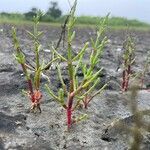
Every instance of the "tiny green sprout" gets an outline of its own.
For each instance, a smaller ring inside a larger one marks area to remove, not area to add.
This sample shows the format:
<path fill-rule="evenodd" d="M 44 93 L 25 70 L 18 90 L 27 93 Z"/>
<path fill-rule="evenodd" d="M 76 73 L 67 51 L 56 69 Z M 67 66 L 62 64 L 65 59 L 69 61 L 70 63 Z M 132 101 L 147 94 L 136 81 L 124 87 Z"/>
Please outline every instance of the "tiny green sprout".
<path fill-rule="evenodd" d="M 92 52 L 90 58 L 90 63 L 89 65 L 84 63 L 84 59 L 83 58 L 86 51 L 89 46 L 89 42 L 86 42 L 83 47 L 80 51 L 75 57 L 73 54 L 72 46 L 72 42 L 74 39 L 76 34 L 73 30 L 76 18 L 75 18 L 74 14 L 76 9 L 77 1 L 78 0 L 75 0 L 74 6 L 72 8 L 70 14 L 69 20 L 67 26 L 67 57 L 65 57 L 58 52 L 54 47 L 53 50 L 56 56 L 60 58 L 61 62 L 65 62 L 67 65 L 69 80 L 69 85 L 65 85 L 63 77 L 61 71 L 60 65 L 58 63 L 57 68 L 58 72 L 58 76 L 62 85 L 62 88 L 58 90 L 58 94 L 56 94 L 50 89 L 48 85 L 45 86 L 50 96 L 56 100 L 66 111 L 67 118 L 67 122 L 68 130 L 70 129 L 71 125 L 87 118 L 87 115 L 82 115 L 78 117 L 74 120 L 72 116 L 73 112 L 82 104 L 87 106 L 92 99 L 98 94 L 102 92 L 102 91 L 107 85 L 108 84 L 105 85 L 99 90 L 96 93 L 92 94 L 94 90 L 95 86 L 100 82 L 99 76 L 102 70 L 102 68 L 96 72 L 95 67 L 99 61 L 99 59 L 102 54 L 104 48 L 107 43 L 107 39 L 108 38 L 103 35 L 105 27 L 105 25 L 108 19 L 108 14 L 102 23 L 97 33 L 97 37 L 98 38 L 94 39 L 91 38 L 92 48 Z M 80 68 L 82 68 L 83 75 L 84 75 L 82 79 L 78 81 L 78 77 L 77 73 Z M 67 100 L 65 100 L 66 98 L 67 96 Z"/>
<path fill-rule="evenodd" d="M 134 54 L 135 48 L 134 43 L 131 37 L 128 37 L 124 44 L 124 47 L 125 51 L 123 55 L 123 67 L 122 80 L 122 84 L 121 88 L 122 86 L 122 91 L 127 91 L 129 86 L 129 81 L 132 73 L 131 68 L 132 65 L 135 61 Z"/>
<path fill-rule="evenodd" d="M 58 59 L 59 58 L 55 58 L 52 60 L 46 65 L 40 62 L 40 57 L 41 45 L 39 40 L 43 32 L 39 31 L 38 32 L 38 28 L 40 16 L 39 14 L 33 18 L 34 22 L 33 33 L 32 33 L 28 31 L 27 32 L 31 38 L 33 42 L 34 46 L 35 62 L 35 66 L 33 66 L 28 62 L 26 57 L 21 48 L 20 45 L 19 41 L 17 37 L 16 29 L 13 26 L 12 31 L 13 41 L 14 47 L 16 51 L 14 55 L 14 56 L 17 61 L 21 66 L 24 74 L 26 78 L 28 84 L 28 88 L 29 92 L 26 92 L 32 103 L 31 110 L 31 111 L 36 112 L 38 109 L 40 113 L 41 111 L 40 104 L 42 97 L 42 93 L 40 89 L 40 84 L 42 72 L 48 67 L 47 66 L 51 65 L 54 61 Z M 34 72 L 34 76 L 32 79 L 29 72 L 31 71 Z"/>

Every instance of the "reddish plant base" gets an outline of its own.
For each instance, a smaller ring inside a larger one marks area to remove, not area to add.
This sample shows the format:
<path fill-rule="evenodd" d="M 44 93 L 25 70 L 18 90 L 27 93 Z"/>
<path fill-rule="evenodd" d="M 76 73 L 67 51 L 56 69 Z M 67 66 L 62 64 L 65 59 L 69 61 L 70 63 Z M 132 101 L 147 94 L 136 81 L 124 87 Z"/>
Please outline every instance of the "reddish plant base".
<path fill-rule="evenodd" d="M 72 124 L 72 110 L 71 109 L 67 109 L 67 125 L 69 130 Z"/>
<path fill-rule="evenodd" d="M 42 94 L 39 90 L 35 90 L 33 93 L 29 93 L 29 95 L 28 95 L 32 103 L 32 105 L 31 110 L 36 111 L 34 110 L 39 110 L 41 114 L 41 112 L 40 103 L 42 98 Z"/>
<path fill-rule="evenodd" d="M 124 92 L 128 90 L 129 82 L 131 71 L 130 66 L 128 66 L 128 69 L 124 70 L 123 69 L 122 80 L 122 91 Z"/>
<path fill-rule="evenodd" d="M 70 129 L 72 122 L 72 107 L 73 103 L 74 93 L 73 91 L 69 96 L 68 100 L 67 113 L 67 121 L 68 131 Z"/>

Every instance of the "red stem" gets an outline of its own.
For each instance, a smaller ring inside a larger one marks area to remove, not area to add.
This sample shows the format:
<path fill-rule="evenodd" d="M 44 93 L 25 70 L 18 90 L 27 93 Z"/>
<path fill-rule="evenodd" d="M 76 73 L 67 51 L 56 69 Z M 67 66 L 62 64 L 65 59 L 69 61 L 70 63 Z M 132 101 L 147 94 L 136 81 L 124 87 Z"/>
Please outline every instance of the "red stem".
<path fill-rule="evenodd" d="M 122 84 L 122 90 L 124 90 L 125 86 L 126 79 L 125 75 L 126 77 L 126 72 L 127 71 L 123 70 L 122 79 L 123 79 Z"/>
<path fill-rule="evenodd" d="M 129 82 L 131 70 L 131 66 L 129 65 L 128 64 L 127 74 L 125 87 L 125 91 L 129 90 L 128 89 Z"/>
<path fill-rule="evenodd" d="M 70 129 L 72 122 L 72 110 L 71 109 L 67 109 L 67 121 L 68 131 Z"/>
<path fill-rule="evenodd" d="M 71 93 L 69 96 L 68 101 L 67 114 L 67 123 L 68 129 L 70 129 L 72 122 L 72 107 L 73 103 L 74 93 Z"/>
<path fill-rule="evenodd" d="M 124 92 L 126 81 L 126 69 L 123 70 L 122 78 L 123 82 L 122 80 L 122 89 Z M 125 58 L 124 63 L 125 68 L 126 67 L 127 61 Z"/>

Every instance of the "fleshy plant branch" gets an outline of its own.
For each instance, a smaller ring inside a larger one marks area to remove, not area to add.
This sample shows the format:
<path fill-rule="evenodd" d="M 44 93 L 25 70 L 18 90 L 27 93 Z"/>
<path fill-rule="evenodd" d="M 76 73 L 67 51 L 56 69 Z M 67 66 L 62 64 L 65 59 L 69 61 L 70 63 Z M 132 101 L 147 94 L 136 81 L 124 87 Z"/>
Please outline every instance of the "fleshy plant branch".
<path fill-rule="evenodd" d="M 107 26 L 106 24 L 108 21 L 108 19 L 109 13 L 104 19 L 101 24 L 99 30 L 97 32 L 97 36 L 95 40 L 92 38 L 91 37 L 92 48 L 92 52 L 90 58 L 90 64 L 88 68 L 86 64 L 83 65 L 82 63 L 82 68 L 85 80 L 87 80 L 87 81 L 92 78 L 95 73 L 94 72 L 95 66 L 100 62 L 100 58 L 103 52 L 104 48 L 107 43 L 108 42 L 107 37 L 103 37 Z M 85 90 L 87 91 L 85 92 L 84 92 L 82 100 L 85 108 L 87 108 L 87 107 L 90 102 L 95 96 L 103 91 L 103 90 L 107 85 L 106 83 L 102 88 L 92 95 L 91 94 L 91 93 L 99 82 L 100 80 L 96 74 L 96 79 L 87 86 Z M 98 76 L 103 69 L 103 68 L 101 68 L 98 73 Z M 102 38 L 102 40 L 99 39 Z"/>
<path fill-rule="evenodd" d="M 128 37 L 125 43 L 124 42 L 124 47 L 125 51 L 123 55 L 123 66 L 122 81 L 122 91 L 126 91 L 128 90 L 129 82 L 132 72 L 131 71 L 131 67 L 135 60 L 134 55 L 134 50 L 135 50 L 133 41 L 131 37 Z"/>
<path fill-rule="evenodd" d="M 83 47 L 80 51 L 76 56 L 73 55 L 72 44 L 72 42 L 75 37 L 75 31 L 72 31 L 74 27 L 75 21 L 76 20 L 74 16 L 75 11 L 77 3 L 77 1 L 75 1 L 74 5 L 72 8 L 69 18 L 67 26 L 67 58 L 66 58 L 53 48 L 53 50 L 56 56 L 60 58 L 63 62 L 67 63 L 68 75 L 69 81 L 70 81 L 68 86 L 64 82 L 59 64 L 58 64 L 57 68 L 58 70 L 58 74 L 60 81 L 62 85 L 62 89 L 61 87 L 58 92 L 58 97 L 46 84 L 46 88 L 50 96 L 54 98 L 57 102 L 61 104 L 62 107 L 66 110 L 67 118 L 67 122 L 68 130 L 69 130 L 72 124 L 80 121 L 88 117 L 87 116 L 86 114 L 85 114 L 73 119 L 72 115 L 73 113 L 78 107 L 82 101 L 87 105 L 93 98 L 95 96 L 101 92 L 106 86 L 105 84 L 99 91 L 98 91 L 91 96 L 89 98 L 89 94 L 93 91 L 95 86 L 97 85 L 99 81 L 98 77 L 102 69 L 96 72 L 94 70 L 95 66 L 98 62 L 99 57 L 101 54 L 104 47 L 107 42 L 107 38 L 105 36 L 101 42 L 99 42 L 100 38 L 104 31 L 105 24 L 108 17 L 108 15 L 104 20 L 102 26 L 98 31 L 96 40 L 91 39 L 93 47 L 93 50 L 90 59 L 90 64 L 89 68 L 88 65 L 83 65 L 83 57 L 88 47 L 89 43 L 85 43 Z M 78 79 L 77 72 L 79 68 L 83 68 L 82 69 L 84 76 L 82 80 L 80 82 Z M 87 99 L 85 103 L 85 99 L 88 95 L 88 101 Z M 65 96 L 67 96 L 67 101 L 65 101 Z M 76 64 L 75 66 L 73 65 Z"/>
<path fill-rule="evenodd" d="M 44 69 L 54 61 L 58 58 L 56 58 L 48 63 L 49 64 L 45 65 L 42 63 L 40 63 L 40 54 L 41 46 L 39 40 L 39 39 L 42 34 L 42 32 L 38 31 L 38 27 L 40 15 L 38 15 L 34 17 L 34 28 L 33 33 L 32 33 L 28 31 L 26 32 L 29 34 L 33 41 L 34 45 L 35 63 L 36 64 L 34 67 L 30 66 L 26 60 L 25 54 L 22 52 L 19 41 L 16 34 L 16 30 L 14 27 L 12 30 L 13 39 L 14 47 L 16 50 L 16 54 L 14 55 L 19 64 L 21 64 L 22 69 L 24 73 L 28 84 L 28 88 L 29 92 L 27 92 L 27 94 L 31 101 L 32 102 L 31 111 L 35 112 L 38 110 L 41 112 L 40 104 L 42 96 L 42 94 L 40 90 L 40 86 L 41 74 Z M 34 78 L 32 79 L 31 80 L 30 71 L 34 72 Z"/>

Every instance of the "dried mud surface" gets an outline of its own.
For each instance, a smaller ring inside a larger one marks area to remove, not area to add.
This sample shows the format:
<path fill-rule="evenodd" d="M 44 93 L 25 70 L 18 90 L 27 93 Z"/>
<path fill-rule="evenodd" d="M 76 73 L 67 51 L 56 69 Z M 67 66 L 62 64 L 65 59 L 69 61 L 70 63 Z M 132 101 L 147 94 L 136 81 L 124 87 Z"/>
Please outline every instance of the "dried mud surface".
<path fill-rule="evenodd" d="M 109 44 L 105 47 L 104 54 L 101 59 L 101 63 L 97 65 L 96 70 L 103 66 L 104 70 L 101 75 L 102 85 L 111 79 L 110 83 L 106 90 L 100 95 L 94 98 L 87 110 L 80 110 L 77 114 L 85 113 L 88 114 L 88 119 L 73 126 L 70 132 L 66 132 L 66 123 L 65 112 L 54 100 L 49 97 L 43 87 L 42 113 L 40 114 L 35 114 L 29 113 L 30 101 L 22 95 L 21 90 L 26 88 L 26 83 L 21 69 L 14 59 L 12 55 L 14 52 L 11 35 L 11 25 L 2 24 L 0 27 L 4 31 L 0 33 L 0 150 L 80 150 L 124 150 L 129 148 L 130 134 L 118 129 L 111 127 L 106 134 L 105 132 L 110 123 L 118 119 L 125 121 L 127 126 L 132 126 L 133 121 L 133 117 L 130 111 L 129 101 L 130 103 L 129 93 L 121 94 L 119 85 L 121 80 L 120 58 L 122 51 L 121 52 L 123 41 L 125 40 L 126 32 L 125 30 L 119 30 L 109 31 L 107 35 L 109 39 Z M 135 71 L 142 71 L 147 52 L 150 51 L 150 32 L 146 31 L 131 31 L 131 35 L 134 37 L 136 45 L 136 62 L 132 69 Z M 60 28 L 54 27 L 43 26 L 40 28 L 44 31 L 44 35 L 41 40 L 44 49 L 49 50 L 49 46 L 52 42 L 56 42 L 60 33 Z M 76 28 L 77 32 L 77 36 L 73 46 L 77 53 L 84 43 L 96 34 L 95 29 L 91 28 Z M 31 30 L 31 27 L 27 26 L 18 27 L 18 33 L 23 51 L 25 52 L 29 59 L 33 59 L 32 42 L 26 34 L 25 30 Z M 139 91 L 137 99 L 139 110 L 150 110 L 150 92 L 146 90 Z M 52 68 L 51 73 L 45 71 L 50 77 L 52 87 L 55 92 L 60 85 L 55 68 Z M 147 132 L 143 134 L 143 140 L 141 148 L 143 150 L 150 150 L 150 134 Z M 145 77 L 144 88 L 150 88 L 150 72 L 148 72 Z M 67 83 L 67 72 L 64 64 L 62 64 L 63 72 Z M 46 50 L 45 52 L 47 62 L 50 56 L 51 55 Z M 66 54 L 65 51 L 60 48 L 60 52 Z M 46 81 L 43 77 L 42 84 L 44 85 Z M 150 122 L 149 116 L 147 116 L 146 121 Z M 77 75 L 82 76 L 80 72 Z M 84 61 L 87 62 L 86 56 Z"/>

